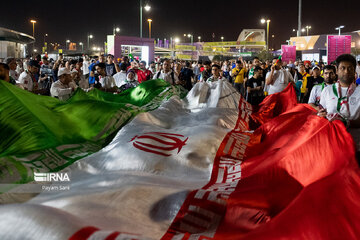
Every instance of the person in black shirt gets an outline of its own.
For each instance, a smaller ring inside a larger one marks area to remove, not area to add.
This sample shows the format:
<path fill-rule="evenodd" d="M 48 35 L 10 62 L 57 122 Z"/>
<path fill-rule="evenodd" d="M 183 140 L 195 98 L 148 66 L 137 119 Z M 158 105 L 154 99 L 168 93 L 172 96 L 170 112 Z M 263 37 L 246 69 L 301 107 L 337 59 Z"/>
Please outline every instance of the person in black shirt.
<path fill-rule="evenodd" d="M 200 81 L 206 82 L 209 77 L 211 77 L 212 73 L 211 72 L 212 67 L 211 66 L 211 62 L 209 61 L 205 61 L 204 64 L 204 70 L 201 74 L 201 78 Z"/>
<path fill-rule="evenodd" d="M 120 70 L 117 64 L 114 63 L 114 56 L 110 54 L 107 55 L 106 71 L 106 75 L 108 76 L 112 76 L 114 75 L 118 72 L 120 72 Z"/>
<path fill-rule="evenodd" d="M 253 77 L 246 81 L 247 96 L 247 100 L 250 104 L 255 105 L 257 105 L 261 103 L 264 97 L 263 92 L 263 81 L 262 83 L 263 75 L 263 70 L 261 67 L 257 66 L 254 69 L 254 73 Z"/>
<path fill-rule="evenodd" d="M 312 70 L 312 76 L 307 78 L 307 82 L 305 96 L 303 102 L 304 103 L 308 103 L 310 95 L 312 89 L 315 85 L 320 84 L 324 82 L 324 78 L 320 76 L 320 69 L 318 66 L 314 66 Z"/>
<path fill-rule="evenodd" d="M 180 80 L 184 82 L 184 88 L 190 91 L 192 87 L 192 80 L 194 76 L 194 72 L 193 71 L 190 67 L 191 66 L 190 62 L 187 61 L 185 64 L 185 66 L 181 71 L 181 76 L 182 76 Z"/>

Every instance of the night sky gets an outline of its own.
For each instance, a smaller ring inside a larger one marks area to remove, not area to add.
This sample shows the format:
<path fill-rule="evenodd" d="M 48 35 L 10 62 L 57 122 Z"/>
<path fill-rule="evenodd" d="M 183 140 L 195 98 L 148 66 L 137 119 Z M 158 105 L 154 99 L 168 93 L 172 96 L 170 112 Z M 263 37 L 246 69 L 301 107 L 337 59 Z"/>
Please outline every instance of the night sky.
<path fill-rule="evenodd" d="M 152 37 L 158 38 L 183 37 L 184 33 L 193 33 L 195 42 L 200 35 L 204 41 L 212 41 L 212 32 L 216 34 L 215 41 L 221 41 L 219 37 L 224 36 L 224 41 L 235 41 L 243 28 L 267 28 L 259 22 L 261 18 L 271 18 L 270 29 L 270 34 L 276 37 L 270 43 L 270 48 L 277 48 L 294 34 L 292 29 L 297 27 L 298 0 L 288 1 L 283 0 L 271 1 L 242 1 L 238 0 L 218 1 L 186 0 L 177 1 L 163 0 L 148 0 L 152 8 L 150 12 L 144 12 L 143 19 L 143 36 L 148 38 L 148 27 L 147 18 L 153 19 L 152 30 Z M 33 19 L 37 20 L 35 27 L 35 36 L 37 40 L 37 47 L 43 44 L 43 37 L 46 32 L 49 36 L 47 42 L 57 42 L 64 45 L 67 38 L 74 42 L 82 42 L 86 45 L 88 32 L 94 35 L 92 43 L 102 47 L 107 35 L 112 33 L 113 25 L 121 28 L 121 35 L 134 36 L 139 36 L 139 0 L 122 0 L 112 1 L 106 0 L 96 1 L 92 0 L 36 1 L 16 0 L 18 1 L 6 1 L 5 7 L 0 15 L 0 26 L 32 35 L 32 25 L 29 21 Z M 335 27 L 342 25 L 346 26 L 343 32 L 348 32 L 360 30 L 360 21 L 357 20 L 359 11 L 357 1 L 353 0 L 342 0 L 332 4 L 328 1 L 317 1 L 303 0 L 303 11 L 302 18 L 303 26 L 312 25 L 311 34 L 336 33 Z"/>

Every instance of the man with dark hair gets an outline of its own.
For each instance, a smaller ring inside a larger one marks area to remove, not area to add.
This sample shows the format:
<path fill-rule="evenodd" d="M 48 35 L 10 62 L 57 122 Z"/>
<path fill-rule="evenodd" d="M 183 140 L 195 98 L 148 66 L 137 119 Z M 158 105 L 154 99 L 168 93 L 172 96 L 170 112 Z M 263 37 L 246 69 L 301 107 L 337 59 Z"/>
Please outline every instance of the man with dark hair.
<path fill-rule="evenodd" d="M 262 80 L 263 74 L 263 70 L 261 67 L 257 66 L 254 69 L 254 73 L 252 78 L 249 79 L 246 83 L 247 96 L 247 100 L 250 104 L 255 105 L 256 105 L 260 104 L 263 99 L 264 95 L 263 94 L 263 84 Z"/>
<path fill-rule="evenodd" d="M 148 80 L 152 79 L 153 74 L 152 73 L 151 71 L 146 68 L 147 63 L 145 62 L 147 61 L 140 61 L 139 65 L 139 69 L 137 73 L 139 83 L 141 83 Z"/>
<path fill-rule="evenodd" d="M 154 75 L 153 79 L 160 79 L 164 80 L 172 85 L 176 85 L 180 84 L 178 77 L 171 68 L 171 63 L 169 59 L 164 59 L 163 61 L 162 70 L 159 71 L 155 74 Z"/>
<path fill-rule="evenodd" d="M 320 109 L 318 112 L 318 116 L 326 117 L 330 120 L 335 119 L 340 119 L 347 124 L 353 127 L 360 127 L 360 87 L 356 87 L 355 83 L 355 79 L 356 59 L 352 55 L 348 54 L 344 54 L 339 56 L 336 60 L 338 71 L 338 82 L 324 89 L 321 95 L 320 104 Z"/>
<path fill-rule="evenodd" d="M 237 91 L 243 96 L 245 96 L 244 81 L 247 70 L 244 62 L 242 58 L 236 62 L 236 66 L 233 70 L 232 68 L 231 77 L 233 78 L 234 82 L 234 86 Z"/>
<path fill-rule="evenodd" d="M 258 57 L 254 57 L 252 62 L 252 66 L 250 70 L 248 75 L 248 79 L 252 78 L 254 74 L 254 71 L 255 67 L 260 67 L 261 62 L 260 61 Z"/>
<path fill-rule="evenodd" d="M 335 67 L 331 65 L 328 65 L 324 67 L 324 82 L 320 84 L 314 86 L 311 91 L 309 99 L 308 104 L 314 108 L 314 109 L 319 110 L 319 105 L 321 97 L 321 94 L 324 89 L 336 82 L 336 69 Z"/>
<path fill-rule="evenodd" d="M 8 65 L 4 63 L 0 63 L 0 80 L 3 80 L 10 83 L 15 85 L 16 84 L 14 80 L 11 81 L 9 74 L 10 69 Z"/>
<path fill-rule="evenodd" d="M 221 67 L 219 65 L 215 64 L 213 64 L 212 67 L 212 76 L 207 79 L 207 82 L 214 82 L 219 80 L 226 81 L 226 80 L 227 79 L 220 75 L 220 73 Z"/>
<path fill-rule="evenodd" d="M 268 93 L 269 95 L 283 91 L 290 82 L 293 82 L 293 78 L 291 74 L 289 72 L 282 68 L 282 60 L 277 58 L 273 58 L 273 64 L 271 67 L 271 71 L 267 73 L 266 78 L 266 83 L 269 87 L 269 91 Z"/>
<path fill-rule="evenodd" d="M 127 77 L 127 70 L 126 72 L 127 67 L 126 64 L 121 64 L 120 67 L 120 72 L 116 73 L 113 77 L 115 80 L 115 82 L 117 87 L 121 87 L 126 81 Z"/>
<path fill-rule="evenodd" d="M 106 64 L 102 62 L 99 63 L 95 65 L 95 70 L 98 72 L 99 76 L 99 82 L 101 85 L 101 89 L 107 92 L 116 92 L 117 90 L 116 84 L 114 78 L 111 76 L 107 76 L 106 73 Z"/>
<path fill-rule="evenodd" d="M 209 61 L 205 61 L 203 65 L 204 65 L 204 69 L 201 74 L 200 81 L 206 82 L 209 77 L 211 77 L 212 68 L 211 67 L 211 62 Z"/>
<path fill-rule="evenodd" d="M 116 73 L 120 71 L 120 70 L 117 64 L 114 63 L 114 56 L 110 54 L 107 55 L 106 70 L 106 75 L 108 76 L 112 76 L 116 74 Z"/>
<path fill-rule="evenodd" d="M 181 79 L 184 83 L 184 88 L 190 91 L 192 88 L 192 84 L 194 76 L 195 75 L 192 69 L 191 70 L 191 65 L 189 61 L 186 61 L 185 64 L 184 68 L 181 71 L 181 73 L 182 79 Z"/>

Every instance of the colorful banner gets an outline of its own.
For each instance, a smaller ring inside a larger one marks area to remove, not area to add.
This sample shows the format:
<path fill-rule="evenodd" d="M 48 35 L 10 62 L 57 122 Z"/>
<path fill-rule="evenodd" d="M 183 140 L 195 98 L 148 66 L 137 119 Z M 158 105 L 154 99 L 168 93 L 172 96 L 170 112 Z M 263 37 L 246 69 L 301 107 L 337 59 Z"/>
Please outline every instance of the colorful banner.
<path fill-rule="evenodd" d="M 351 35 L 328 35 L 327 38 L 327 59 L 329 64 L 335 61 L 337 57 L 343 54 L 350 54 L 351 52 Z"/>
<path fill-rule="evenodd" d="M 281 46 L 282 50 L 282 61 L 287 63 L 291 62 L 290 61 L 294 63 L 296 60 L 296 46 L 288 45 L 283 45 Z"/>
<path fill-rule="evenodd" d="M 238 44 L 237 45 L 243 46 L 243 45 L 247 46 L 251 45 L 249 46 L 265 46 L 266 44 L 266 42 L 264 41 L 257 41 L 253 42 L 249 41 L 241 41 L 236 43 Z"/>
<path fill-rule="evenodd" d="M 188 45 L 182 45 L 176 44 L 175 46 L 175 50 L 182 51 L 194 51 L 196 50 L 196 46 Z"/>
<path fill-rule="evenodd" d="M 175 57 L 177 58 L 175 59 L 187 60 L 191 60 L 193 59 L 193 55 L 186 54 L 176 53 Z"/>
<path fill-rule="evenodd" d="M 236 41 L 229 41 L 225 42 L 226 41 L 222 42 L 204 42 L 203 45 L 204 47 L 209 46 L 211 47 L 216 46 L 235 46 L 237 45 Z"/>

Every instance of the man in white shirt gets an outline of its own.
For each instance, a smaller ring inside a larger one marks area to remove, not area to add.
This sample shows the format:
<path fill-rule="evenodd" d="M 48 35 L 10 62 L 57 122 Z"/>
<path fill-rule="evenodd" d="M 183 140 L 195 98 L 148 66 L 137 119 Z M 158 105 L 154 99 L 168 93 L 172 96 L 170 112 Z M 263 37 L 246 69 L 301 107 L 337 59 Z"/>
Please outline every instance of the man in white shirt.
<path fill-rule="evenodd" d="M 86 54 L 85 59 L 83 62 L 83 64 L 81 68 L 83 72 L 83 74 L 86 80 L 88 80 L 90 71 L 89 72 L 90 61 L 88 56 Z"/>
<path fill-rule="evenodd" d="M 108 92 L 115 92 L 117 91 L 117 87 L 114 78 L 111 76 L 107 76 L 106 73 L 106 64 L 104 63 L 99 63 L 95 65 L 95 70 L 98 72 L 99 76 L 99 81 L 102 87 L 101 90 Z"/>
<path fill-rule="evenodd" d="M 74 91 L 75 91 L 75 87 L 71 88 L 68 83 L 72 82 L 71 73 L 69 69 L 65 68 L 59 68 L 58 73 L 58 81 L 54 82 L 51 87 L 50 92 L 52 97 L 56 97 L 60 100 L 65 101 L 69 99 Z"/>
<path fill-rule="evenodd" d="M 322 107 L 318 112 L 318 116 L 325 117 L 330 120 L 339 119 L 348 124 L 352 127 L 360 127 L 360 86 L 356 87 L 355 82 L 355 78 L 356 60 L 352 55 L 348 54 L 344 54 L 337 57 L 336 61 L 338 68 L 338 77 L 339 81 L 331 86 L 324 89 L 321 95 L 320 103 Z"/>
<path fill-rule="evenodd" d="M 266 78 L 266 83 L 269 87 L 268 95 L 269 93 L 269 95 L 283 91 L 287 86 L 289 83 L 294 81 L 292 76 L 289 71 L 286 71 L 286 70 L 282 68 L 282 61 L 279 59 L 275 58 L 274 60 L 273 58 L 273 64 L 271 67 L 271 71 L 267 73 Z"/>
<path fill-rule="evenodd" d="M 38 73 L 40 67 L 38 62 L 34 60 L 31 60 L 27 65 L 27 70 L 20 74 L 18 81 L 19 81 L 21 87 L 25 90 L 32 92 L 34 92 L 38 90 L 38 83 L 35 77 L 35 74 Z"/>
<path fill-rule="evenodd" d="M 115 82 L 117 87 L 120 87 L 126 83 L 127 78 L 127 74 L 126 70 L 127 66 L 125 64 L 121 64 L 120 67 L 120 72 L 116 73 L 113 77 L 115 80 Z"/>
<path fill-rule="evenodd" d="M 165 59 L 163 63 L 163 70 L 158 71 L 154 76 L 153 79 L 162 79 L 166 81 L 172 85 L 176 85 L 180 84 L 178 77 L 171 68 L 171 64 L 169 60 L 167 59 Z"/>
<path fill-rule="evenodd" d="M 332 85 L 336 80 L 336 68 L 332 65 L 328 65 L 324 67 L 324 82 L 320 84 L 314 86 L 310 94 L 309 100 L 308 103 L 311 106 L 315 109 L 319 111 L 320 110 L 319 105 L 321 97 L 321 94 L 324 89 Z"/>

